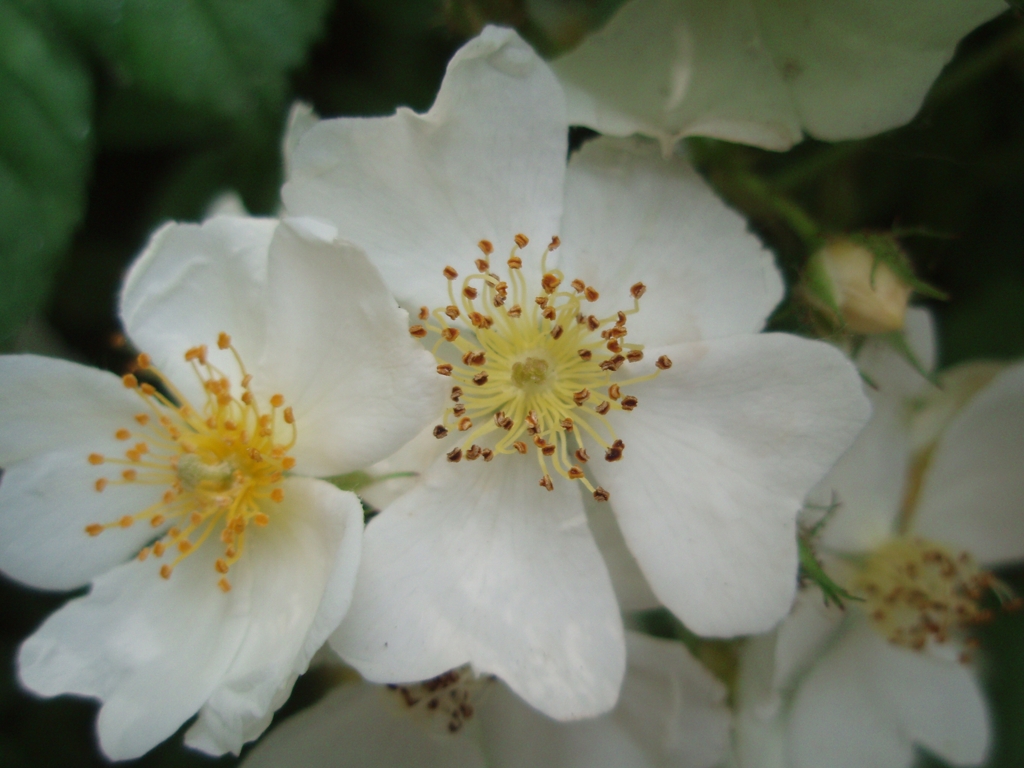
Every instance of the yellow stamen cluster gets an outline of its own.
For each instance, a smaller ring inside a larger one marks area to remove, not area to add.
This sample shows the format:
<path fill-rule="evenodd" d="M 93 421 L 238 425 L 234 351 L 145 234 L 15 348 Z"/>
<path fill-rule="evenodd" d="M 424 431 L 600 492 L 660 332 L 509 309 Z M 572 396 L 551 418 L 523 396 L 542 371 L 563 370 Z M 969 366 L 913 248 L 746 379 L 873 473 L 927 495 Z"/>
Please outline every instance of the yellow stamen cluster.
<path fill-rule="evenodd" d="M 487 677 L 475 677 L 468 666 L 463 666 L 426 681 L 418 683 L 400 685 L 390 684 L 386 689 L 397 694 L 404 709 L 418 715 L 426 717 L 430 726 L 450 734 L 459 733 L 475 713 L 473 702 L 493 678 Z"/>
<path fill-rule="evenodd" d="M 136 415 L 133 427 L 117 429 L 115 438 L 130 444 L 123 458 L 92 454 L 87 459 L 92 465 L 113 465 L 124 467 L 116 478 L 102 477 L 95 481 L 95 490 L 102 493 L 108 486 L 140 483 L 165 487 L 160 501 L 139 512 L 104 524 L 88 525 L 84 531 L 93 537 L 111 528 L 127 528 L 141 521 L 162 532 L 153 544 L 138 552 L 138 559 L 161 558 L 170 550 L 174 557 L 160 567 L 160 575 L 168 579 L 176 566 L 217 531 L 225 553 L 214 562 L 221 589 L 226 592 L 232 587 L 225 575 L 243 554 L 247 525 L 266 526 L 270 521 L 267 502 L 283 502 L 282 478 L 296 463 L 287 453 L 297 440 L 293 413 L 279 393 L 261 407 L 250 387 L 252 379 L 226 332 L 219 335 L 218 348 L 232 352 L 241 376 L 240 391 L 233 388 L 228 376 L 209 362 L 206 345 L 189 349 L 185 354 L 203 388 L 206 399 L 201 409 L 194 407 L 164 374 L 155 368 L 145 353 L 137 358 L 139 375 L 155 380 L 161 389 L 131 373 L 123 377 L 124 386 L 137 392 L 146 409 Z"/>
<path fill-rule="evenodd" d="M 621 389 L 651 378 L 672 365 L 666 356 L 659 357 L 653 374 L 613 381 L 620 368 L 643 359 L 643 345 L 626 342 L 628 317 L 639 311 L 639 300 L 647 288 L 640 282 L 628 288 L 634 306 L 601 319 L 586 311 L 586 305 L 599 299 L 599 291 L 576 278 L 567 285 L 560 270 L 547 271 L 546 258 L 561 242 L 554 236 L 542 254 L 540 290 L 532 295 L 522 274 L 521 250 L 529 244 L 527 236 L 518 234 L 508 260 L 508 282 L 491 270 L 492 243 L 484 240 L 477 244 L 484 257 L 476 260 L 476 272 L 464 278 L 456 296 L 457 269 L 447 265 L 442 273 L 448 281 L 449 306 L 432 310 L 424 306 L 409 333 L 418 338 L 437 333 L 433 348 L 439 374 L 452 378 L 451 402 L 433 435 L 443 439 L 453 430 L 467 435 L 448 454 L 448 461 L 491 459 L 497 454 L 527 454 L 532 443 L 541 468 L 540 486 L 553 490 L 550 467 L 561 477 L 582 482 L 599 501 L 608 500 L 608 492 L 589 483 L 582 467 L 589 459 L 583 436 L 602 447 L 606 461 L 619 461 L 625 448 L 606 416 L 613 411 L 629 412 L 638 406 L 638 399 Z M 461 320 L 473 330 L 454 324 Z"/>
<path fill-rule="evenodd" d="M 864 607 L 875 629 L 892 643 L 918 650 L 925 648 L 930 642 L 943 643 L 952 638 L 961 639 L 971 627 L 990 621 L 994 613 L 981 605 L 985 596 L 994 596 L 1008 608 L 1016 607 L 1020 601 L 1012 598 L 1010 591 L 990 573 L 982 570 L 966 551 L 955 554 L 941 545 L 917 539 L 894 538 L 872 553 L 852 582 L 851 591 L 865 600 Z"/>

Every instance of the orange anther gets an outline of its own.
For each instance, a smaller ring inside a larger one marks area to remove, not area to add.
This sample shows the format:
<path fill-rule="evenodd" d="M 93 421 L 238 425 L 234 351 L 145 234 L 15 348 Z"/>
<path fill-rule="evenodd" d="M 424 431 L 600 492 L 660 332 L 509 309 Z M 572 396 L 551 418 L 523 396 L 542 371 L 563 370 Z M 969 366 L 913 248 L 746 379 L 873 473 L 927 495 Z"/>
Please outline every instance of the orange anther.
<path fill-rule="evenodd" d="M 109 482 L 104 478 L 100 478 L 95 481 L 95 490 L 98 492 L 102 492 L 105 488 Z"/>
<path fill-rule="evenodd" d="M 190 552 L 193 548 L 192 542 L 187 539 L 183 539 L 177 543 L 177 547 L 180 552 L 184 554 Z"/>
<path fill-rule="evenodd" d="M 458 273 L 453 267 L 449 266 L 445 266 L 442 273 L 444 277 L 450 281 L 454 280 L 458 277 Z"/>
<path fill-rule="evenodd" d="M 611 400 L 618 400 L 621 395 L 620 388 L 618 384 L 610 384 L 608 388 L 608 395 Z"/>
<path fill-rule="evenodd" d="M 425 306 L 421 306 L 418 315 L 418 319 L 425 321 L 429 318 L 429 307 Z"/>
<path fill-rule="evenodd" d="M 180 536 L 181 532 L 177 527 L 173 527 L 169 529 L 167 535 L 172 539 L 176 539 Z"/>
<path fill-rule="evenodd" d="M 561 243 L 560 238 L 556 235 L 552 236 L 552 237 L 548 247 L 548 251 L 553 251 L 559 247 Z"/>
<path fill-rule="evenodd" d="M 251 460 L 255 462 L 261 462 L 263 459 L 262 455 L 258 449 L 253 447 L 249 449 L 248 454 Z"/>
<path fill-rule="evenodd" d="M 166 549 L 166 546 L 164 542 L 156 542 L 153 547 L 153 552 L 156 557 L 162 557 Z"/>
<path fill-rule="evenodd" d="M 147 396 L 151 396 L 156 393 L 156 389 L 151 384 L 143 382 L 140 386 L 141 391 Z"/>
<path fill-rule="evenodd" d="M 489 260 L 480 258 L 475 260 L 475 264 L 479 272 L 483 273 L 487 273 L 490 267 Z"/>
<path fill-rule="evenodd" d="M 260 527 L 264 527 L 269 524 L 270 518 L 267 514 L 263 513 L 257 513 L 253 518 L 254 524 Z"/>
<path fill-rule="evenodd" d="M 522 266 L 522 261 L 520 257 L 516 256 L 512 256 L 508 259 L 507 263 L 510 269 L 520 269 Z"/>
<path fill-rule="evenodd" d="M 138 452 L 140 455 L 148 453 L 148 446 L 145 442 L 140 442 L 135 445 L 134 450 Z"/>
<path fill-rule="evenodd" d="M 586 287 L 585 283 L 581 280 L 577 278 L 577 279 L 572 280 L 571 285 L 577 293 L 583 293 Z"/>
<path fill-rule="evenodd" d="M 285 403 L 283 395 L 279 394 L 276 394 L 271 397 L 270 402 L 272 406 L 276 408 L 281 406 Z"/>
<path fill-rule="evenodd" d="M 126 452 L 126 456 L 129 460 L 133 462 L 137 462 L 141 461 L 141 455 L 137 450 L 131 449 Z"/>
<path fill-rule="evenodd" d="M 546 273 L 541 280 L 542 287 L 547 294 L 553 293 L 561 283 L 561 279 L 553 273 Z"/>
<path fill-rule="evenodd" d="M 639 362 L 643 357 L 643 352 L 640 350 L 630 350 L 626 356 L 628 362 L 632 363 Z"/>
<path fill-rule="evenodd" d="M 218 582 L 219 587 L 225 594 L 231 590 L 231 585 L 229 581 L 225 578 L 221 578 Z"/>
<path fill-rule="evenodd" d="M 288 424 L 295 424 L 295 419 L 293 410 L 291 406 L 289 406 L 284 409 L 283 414 L 284 421 Z"/>
<path fill-rule="evenodd" d="M 130 515 L 126 515 L 119 519 L 118 525 L 123 528 L 128 528 L 132 526 L 134 522 L 134 518 Z"/>
<path fill-rule="evenodd" d="M 428 334 L 427 329 L 420 325 L 414 325 L 409 328 L 410 335 L 416 338 L 423 338 Z"/>
<path fill-rule="evenodd" d="M 448 305 L 445 309 L 445 313 L 450 319 L 455 320 L 460 316 L 460 312 L 459 308 L 454 305 Z"/>
<path fill-rule="evenodd" d="M 271 492 L 270 496 L 273 501 L 279 503 L 283 501 L 284 497 L 284 490 L 280 488 L 276 488 Z"/>
<path fill-rule="evenodd" d="M 510 318 L 517 318 L 521 316 L 522 310 L 519 304 L 514 305 L 507 310 L 507 313 Z"/>
<path fill-rule="evenodd" d="M 161 566 L 159 573 L 161 577 L 165 579 L 169 579 L 173 570 L 169 564 L 165 564 Z"/>
<path fill-rule="evenodd" d="M 463 417 L 458 423 L 458 430 L 463 432 L 469 430 L 472 426 L 472 420 L 468 417 Z"/>
<path fill-rule="evenodd" d="M 578 354 L 581 359 L 585 361 L 589 361 L 592 357 L 592 352 L 588 349 L 579 349 Z"/>
<path fill-rule="evenodd" d="M 562 336 L 564 331 L 563 327 L 560 324 L 553 327 L 550 333 L 553 339 L 557 340 Z"/>
<path fill-rule="evenodd" d="M 589 315 L 586 319 L 586 323 L 590 331 L 595 331 L 600 325 L 600 321 L 593 315 Z"/>
<path fill-rule="evenodd" d="M 646 290 L 646 286 L 641 282 L 639 282 L 630 287 L 630 293 L 633 297 L 635 299 L 639 300 L 644 294 Z"/>
<path fill-rule="evenodd" d="M 542 316 L 546 319 L 553 322 L 556 318 L 556 311 L 553 307 L 549 306 L 542 311 Z"/>
<path fill-rule="evenodd" d="M 529 239 L 524 234 L 520 233 L 513 238 L 518 248 L 524 248 L 529 244 Z"/>
<path fill-rule="evenodd" d="M 574 480 L 583 478 L 584 474 L 583 470 L 579 466 L 575 466 L 570 467 L 567 473 L 569 478 Z"/>
<path fill-rule="evenodd" d="M 296 464 L 296 459 L 292 457 L 286 457 L 281 460 L 281 465 L 284 470 L 291 470 Z"/>
<path fill-rule="evenodd" d="M 609 500 L 610 496 L 609 492 L 602 488 L 603 487 L 598 486 L 593 493 L 594 499 L 599 502 L 605 502 Z"/>
<path fill-rule="evenodd" d="M 136 359 L 136 363 L 139 369 L 146 369 L 150 367 L 152 363 L 152 361 L 149 355 L 144 353 L 140 353 Z"/>
<path fill-rule="evenodd" d="M 584 291 L 584 295 L 587 301 L 592 302 L 596 301 L 600 295 L 598 291 L 591 286 L 587 286 Z"/>
<path fill-rule="evenodd" d="M 494 455 L 493 450 L 485 448 L 482 451 L 482 455 L 485 462 L 488 462 L 492 460 Z"/>
<path fill-rule="evenodd" d="M 149 415 L 144 413 L 140 413 L 135 415 L 135 419 L 140 425 L 144 426 L 148 423 L 150 419 Z"/>
<path fill-rule="evenodd" d="M 573 393 L 573 400 L 577 406 L 581 405 L 590 397 L 590 393 L 588 389 L 585 388 L 577 392 Z"/>
<path fill-rule="evenodd" d="M 560 425 L 564 431 L 571 432 L 573 429 L 573 423 L 572 419 L 567 417 L 561 420 Z"/>
<path fill-rule="evenodd" d="M 150 553 L 149 548 L 143 548 L 138 552 L 137 559 L 140 561 L 145 561 L 148 557 Z"/>
<path fill-rule="evenodd" d="M 244 388 L 248 388 L 251 383 L 253 377 L 252 374 L 246 374 L 241 381 L 241 386 Z"/>
<path fill-rule="evenodd" d="M 99 465 L 104 463 L 104 458 L 101 454 L 93 453 L 88 456 L 88 460 L 90 464 L 95 465 Z"/>
<path fill-rule="evenodd" d="M 91 524 L 86 526 L 84 530 L 88 535 L 93 536 L 97 536 L 104 531 L 104 527 L 99 524 Z"/>
<path fill-rule="evenodd" d="M 521 441 L 515 441 L 513 444 L 513 448 L 519 453 L 524 455 L 527 451 L 527 447 L 525 443 Z"/>
<path fill-rule="evenodd" d="M 460 333 L 459 329 L 452 327 L 443 329 L 441 336 L 447 341 L 450 342 L 454 341 L 458 337 Z"/>
<path fill-rule="evenodd" d="M 155 528 L 161 526 L 165 521 L 165 516 L 158 514 L 151 517 L 150 522 L 151 526 Z"/>
<path fill-rule="evenodd" d="M 595 411 L 601 415 L 605 415 L 610 409 L 610 403 L 607 401 L 603 401 L 596 406 L 595 407 Z"/>
<path fill-rule="evenodd" d="M 227 563 L 222 559 L 217 559 L 215 562 L 215 569 L 218 573 L 225 574 L 229 572 L 229 567 Z"/>
<path fill-rule="evenodd" d="M 655 363 L 656 367 L 662 370 L 666 370 L 672 367 L 672 361 L 666 355 L 662 355 L 657 359 Z"/>
<path fill-rule="evenodd" d="M 220 332 L 218 336 L 217 342 L 218 348 L 223 350 L 228 349 L 231 345 L 231 336 L 224 332 Z"/>
<path fill-rule="evenodd" d="M 493 244 L 489 240 L 483 239 L 478 242 L 478 248 L 487 256 L 491 255 L 494 250 Z"/>
<path fill-rule="evenodd" d="M 622 400 L 621 406 L 623 410 L 630 411 L 634 409 L 638 404 L 638 399 L 633 396 L 625 396 Z"/>
<path fill-rule="evenodd" d="M 241 396 L 241 400 L 244 404 L 248 406 L 252 405 L 254 401 L 254 397 L 251 391 L 244 391 Z"/>
<path fill-rule="evenodd" d="M 472 380 L 476 385 L 481 386 L 487 383 L 488 379 L 488 375 L 486 371 L 482 371 L 473 376 Z"/>
<path fill-rule="evenodd" d="M 126 388 L 135 389 L 138 385 L 138 380 L 133 374 L 129 373 L 123 376 L 122 379 L 123 384 Z"/>
<path fill-rule="evenodd" d="M 460 461 L 462 457 L 462 450 L 458 447 L 456 447 L 446 454 L 447 460 L 452 463 L 456 463 Z"/>
<path fill-rule="evenodd" d="M 585 463 L 589 460 L 589 456 L 585 448 L 581 447 L 575 451 L 575 456 L 577 460 L 581 463 Z"/>
<path fill-rule="evenodd" d="M 553 483 L 549 475 L 545 474 L 539 482 L 539 485 L 549 491 L 553 491 Z"/>
<path fill-rule="evenodd" d="M 478 295 L 477 289 L 468 285 L 464 287 L 462 292 L 465 297 L 471 301 L 476 299 Z"/>
<path fill-rule="evenodd" d="M 434 427 L 432 434 L 433 434 L 435 438 L 440 439 L 445 438 L 448 434 L 448 430 L 442 425 L 438 425 Z"/>

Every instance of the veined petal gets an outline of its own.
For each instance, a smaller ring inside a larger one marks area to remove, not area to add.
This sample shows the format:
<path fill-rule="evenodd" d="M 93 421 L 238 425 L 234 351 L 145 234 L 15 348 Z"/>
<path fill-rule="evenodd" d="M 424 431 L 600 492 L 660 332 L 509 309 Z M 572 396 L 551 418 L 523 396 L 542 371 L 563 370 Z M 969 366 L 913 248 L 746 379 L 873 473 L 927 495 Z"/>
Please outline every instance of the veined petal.
<path fill-rule="evenodd" d="M 700 634 L 725 635 L 765 631 L 788 612 L 796 586 L 796 517 L 806 494 L 850 443 L 869 415 L 859 378 L 851 364 L 833 347 L 782 334 L 734 337 L 649 351 L 648 359 L 666 352 L 675 365 L 654 379 L 632 387 L 641 405 L 612 424 L 626 446 L 624 460 L 613 463 L 595 462 L 591 470 L 609 492 L 625 538 L 657 596 L 692 629 Z"/>
<path fill-rule="evenodd" d="M 276 220 L 217 216 L 200 225 L 169 223 L 159 229 L 129 271 L 121 296 L 120 313 L 127 333 L 140 350 L 145 351 L 178 388 L 197 405 L 203 402 L 204 393 L 189 364 L 182 358 L 189 348 L 206 343 L 215 356 L 218 333 L 227 332 L 245 361 L 259 361 L 265 347 L 267 250 L 277 224 Z M 222 352 L 223 359 L 230 359 L 230 353 Z"/>
<path fill-rule="evenodd" d="M 572 158 L 567 175 L 562 268 L 568 278 L 578 278 L 600 290 L 597 316 L 606 316 L 627 305 L 630 286 L 641 281 L 647 286 L 639 313 L 629 319 L 630 335 L 650 347 L 760 331 L 769 313 L 781 299 L 783 286 L 771 255 L 748 230 L 744 219 L 725 205 L 683 159 L 664 160 L 650 142 L 601 138 L 586 143 Z"/>
<path fill-rule="evenodd" d="M 68 693 L 96 697 L 103 702 L 97 722 L 101 750 L 114 760 L 138 757 L 174 733 L 211 695 L 229 668 L 250 626 L 251 588 L 244 578 L 235 579 L 235 589 L 226 594 L 217 588 L 214 569 L 215 547 L 202 547 L 179 564 L 170 580 L 161 579 L 154 561 L 125 563 L 94 580 L 89 595 L 73 600 L 54 614 L 20 647 L 17 670 L 22 684 L 45 697 Z"/>
<path fill-rule="evenodd" d="M 620 608 L 624 612 L 647 610 L 660 607 L 661 603 L 655 595 L 639 567 L 633 554 L 627 546 L 610 505 L 596 501 L 589 494 L 583 498 L 589 525 L 608 570 Z"/>
<path fill-rule="evenodd" d="M 1024 463 L 1024 365 L 1018 364 L 1002 372 L 985 388 L 974 396 L 946 429 L 926 470 L 912 526 L 915 534 L 966 549 L 986 565 L 996 565 L 1024 559 L 1024 477 L 1020 471 Z"/>
<path fill-rule="evenodd" d="M 466 732 L 447 738 L 438 738 L 402 712 L 394 698 L 395 694 L 381 687 L 360 682 L 342 685 L 313 706 L 292 717 L 275 729 L 245 758 L 244 768 L 384 768 L 484 768 L 487 764 L 478 743 Z"/>
<path fill-rule="evenodd" d="M 343 235 L 365 249 L 401 302 L 410 306 L 449 304 L 442 269 L 449 263 L 461 271 L 480 255 L 476 243 L 489 239 L 500 254 L 512 248 L 514 235 L 521 233 L 538 242 L 546 242 L 559 231 L 567 142 L 564 96 L 549 68 L 514 31 L 488 27 L 453 56 L 433 108 L 423 116 L 401 108 L 393 117 L 324 120 L 308 130 L 290 154 L 290 177 L 281 194 L 290 213 L 318 216 L 333 222 Z"/>
<path fill-rule="evenodd" d="M 408 314 L 397 306 L 378 273 L 360 249 L 337 240 L 307 220 L 286 220 L 280 224 L 269 247 L 268 294 L 264 309 L 267 318 L 266 353 L 254 378 L 253 387 L 268 388 L 267 395 L 282 391 L 293 406 L 299 437 L 293 451 L 299 472 L 317 476 L 341 474 L 370 465 L 399 449 L 443 409 L 444 390 L 432 355 L 409 335 Z"/>
<path fill-rule="evenodd" d="M 274 508 L 269 526 L 248 536 L 245 555 L 228 575 L 232 582 L 239 579 L 250 588 L 248 628 L 236 654 L 185 737 L 185 744 L 210 754 L 239 753 L 243 744 L 258 737 L 270 722 L 274 710 L 286 700 L 297 676 L 306 670 L 310 659 L 340 622 L 350 603 L 359 561 L 363 521 L 362 508 L 356 496 L 322 481 L 293 477 L 284 483 L 285 501 Z"/>
<path fill-rule="evenodd" d="M 579 491 L 569 482 L 559 482 L 550 493 L 537 485 L 538 467 L 527 457 L 502 456 L 493 462 L 453 466 L 443 458 L 425 474 L 420 484 L 372 520 L 368 527 L 353 605 L 331 643 L 337 651 L 371 681 L 400 682 L 427 679 L 468 662 L 478 674 L 495 674 L 536 708 L 558 719 L 580 718 L 608 711 L 616 700 L 625 665 L 622 625 L 608 575 L 587 526 Z"/>
<path fill-rule="evenodd" d="M 704 135 L 783 151 L 802 139 L 802 131 L 826 141 L 865 137 L 907 123 L 918 110 L 933 80 L 952 56 L 959 39 L 975 27 L 1006 9 L 998 0 L 921 0 L 895 5 L 885 0 L 856 3 L 828 2 L 775 3 L 768 0 L 731 0 L 710 5 L 696 0 L 635 0 L 622 6 L 605 27 L 552 65 L 566 88 L 570 122 L 622 137 L 637 132 L 658 137 L 668 147 L 681 136 Z"/>

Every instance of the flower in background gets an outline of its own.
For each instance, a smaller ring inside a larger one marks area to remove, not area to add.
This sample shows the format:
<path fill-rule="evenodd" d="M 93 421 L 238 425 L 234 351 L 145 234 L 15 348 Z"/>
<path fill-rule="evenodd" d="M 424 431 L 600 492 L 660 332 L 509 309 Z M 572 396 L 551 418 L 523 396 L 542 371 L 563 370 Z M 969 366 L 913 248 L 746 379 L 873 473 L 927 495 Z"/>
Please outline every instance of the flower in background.
<path fill-rule="evenodd" d="M 988 363 L 949 370 L 942 378 L 943 390 L 919 395 L 923 384 L 896 353 L 869 341 L 862 365 L 880 388 L 873 396 L 877 411 L 860 438 L 820 486 L 821 500 L 834 491 L 840 506 L 821 533 L 820 550 L 828 566 L 850 592 L 863 600 L 847 602 L 847 614 L 825 607 L 813 589 L 802 595 L 792 615 L 772 634 L 750 640 L 743 657 L 738 691 L 737 762 L 744 768 L 835 766 L 901 768 L 913 764 L 917 744 L 954 765 L 979 765 L 985 760 L 991 738 L 988 711 L 971 663 L 973 646 L 972 627 L 991 618 L 991 606 L 1013 598 L 987 569 L 1024 559 L 1024 480 L 1019 473 L 1024 452 L 1024 364 L 1008 367 L 998 373 Z M 922 359 L 932 359 L 930 328 L 921 310 L 910 311 L 908 325 Z"/>
<path fill-rule="evenodd" d="M 527 706 L 501 683 L 490 678 L 474 678 L 467 669 L 451 671 L 421 684 L 383 687 L 360 682 L 344 684 L 309 709 L 287 720 L 254 749 L 243 764 L 247 768 L 302 768 L 375 766 L 397 768 L 413 765 L 429 768 L 527 768 L 533 766 L 562 768 L 712 768 L 726 756 L 731 718 L 725 699 L 725 687 L 706 670 L 679 643 L 628 632 L 628 666 L 620 699 L 614 711 L 598 718 L 568 724 L 551 720 Z"/>
<path fill-rule="evenodd" d="M 584 513 L 584 497 L 609 505 L 656 596 L 696 632 L 724 635 L 766 630 L 787 613 L 796 587 L 796 515 L 808 490 L 822 477 L 865 421 L 868 410 L 852 365 L 829 345 L 782 334 L 759 334 L 783 287 L 768 253 L 685 162 L 664 162 L 652 144 L 600 139 L 589 143 L 566 165 L 568 127 L 563 92 L 548 67 L 512 30 L 488 28 L 454 55 L 432 110 L 423 116 L 403 109 L 390 118 L 300 121 L 302 136 L 288 141 L 290 176 L 282 195 L 290 212 L 324 217 L 366 250 L 401 303 L 419 316 L 409 331 L 429 345 L 451 397 L 435 423 L 435 458 L 412 488 L 369 522 L 353 608 L 331 642 L 344 659 L 375 683 L 428 679 L 467 663 L 478 673 L 497 675 L 532 706 L 560 720 L 601 714 L 614 706 L 626 662 L 622 624 L 610 580 Z"/>
<path fill-rule="evenodd" d="M 847 2 L 744 0 L 710 3 L 699 0 L 632 0 L 621 7 L 608 23 L 552 65 L 566 89 L 570 121 L 616 137 L 639 133 L 659 138 L 667 153 L 679 138 L 696 134 L 783 151 L 801 140 L 804 133 L 828 141 L 866 137 L 907 123 L 917 113 L 933 81 L 952 56 L 959 40 L 976 26 L 1007 10 L 1004 0 L 931 0 Z"/>
<path fill-rule="evenodd" d="M 187 745 L 218 755 L 260 735 L 315 652 L 342 618 L 350 602 L 359 559 L 363 519 L 358 498 L 312 476 L 329 476 L 367 466 L 411 439 L 440 401 L 428 355 L 407 337 L 407 320 L 359 249 L 338 241 L 329 225 L 216 216 L 200 226 L 169 224 L 157 232 L 128 275 L 120 303 L 125 330 L 142 353 L 136 372 L 119 377 L 69 362 L 32 356 L 0 357 L 0 569 L 25 584 L 45 589 L 75 589 L 90 583 L 89 594 L 68 602 L 24 642 L 17 660 L 22 684 L 41 695 L 77 694 L 102 700 L 97 726 L 102 750 L 114 760 L 137 757 L 167 737 L 198 712 L 185 738 Z"/>

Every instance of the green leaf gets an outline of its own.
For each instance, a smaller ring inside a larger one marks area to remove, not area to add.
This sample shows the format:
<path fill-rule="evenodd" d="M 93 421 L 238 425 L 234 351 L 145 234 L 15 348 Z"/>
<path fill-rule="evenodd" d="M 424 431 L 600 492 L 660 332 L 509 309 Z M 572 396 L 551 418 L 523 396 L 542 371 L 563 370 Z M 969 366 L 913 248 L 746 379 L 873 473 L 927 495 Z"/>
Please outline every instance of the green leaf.
<path fill-rule="evenodd" d="M 112 89 L 105 105 L 104 137 L 123 145 L 162 143 L 175 136 L 199 137 L 214 124 L 224 124 L 234 131 L 252 124 L 261 129 L 268 122 L 280 122 L 289 92 L 288 72 L 304 61 L 307 49 L 319 33 L 330 0 L 96 0 L 85 4 L 77 0 L 50 0 L 58 15 L 104 63 Z"/>
<path fill-rule="evenodd" d="M 67 49 L 66 41 L 58 39 L 45 25 L 46 17 L 30 15 L 12 0 L 0 0 L 0 123 L 0 339 L 7 339 L 40 305 L 47 296 L 57 263 L 83 213 L 91 154 L 92 91 L 89 76 L 81 62 Z"/>

